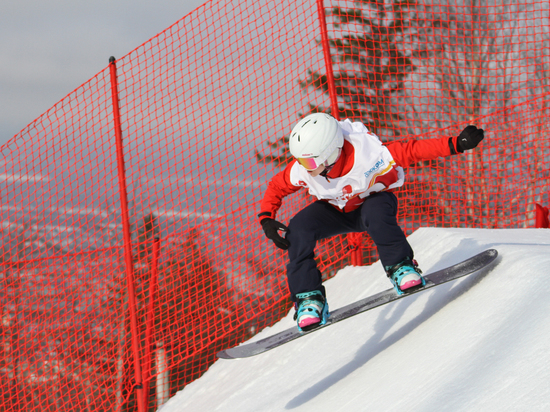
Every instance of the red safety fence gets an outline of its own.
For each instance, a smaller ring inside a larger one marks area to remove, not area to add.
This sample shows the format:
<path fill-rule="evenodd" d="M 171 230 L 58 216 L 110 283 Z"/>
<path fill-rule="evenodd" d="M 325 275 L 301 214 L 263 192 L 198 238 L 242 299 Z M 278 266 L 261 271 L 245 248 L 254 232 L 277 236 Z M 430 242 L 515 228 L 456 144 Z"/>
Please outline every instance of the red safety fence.
<path fill-rule="evenodd" d="M 210 1 L 119 60 L 115 60 L 1 147 L 0 172 L 2 238 L 0 259 L 0 411 L 152 411 L 209 368 L 218 350 L 239 343 L 284 316 L 289 311 L 285 274 L 285 255 L 264 238 L 256 217 L 266 183 L 287 161 L 286 136 L 301 116 L 318 110 L 364 122 L 385 141 L 457 135 L 469 122 L 485 129 L 486 137 L 480 146 L 467 154 L 412 165 L 407 170 L 406 185 L 398 191 L 401 225 L 408 234 L 423 226 L 493 228 L 534 227 L 536 204 L 549 205 L 550 159 L 549 127 L 550 56 L 549 7 L 548 1 L 400 1 L 226 1 Z M 326 278 L 347 264 L 369 264 L 378 258 L 369 238 L 351 235 L 319 243 L 316 256 Z M 302 191 L 287 198 L 277 218 L 284 222 L 312 199 Z"/>

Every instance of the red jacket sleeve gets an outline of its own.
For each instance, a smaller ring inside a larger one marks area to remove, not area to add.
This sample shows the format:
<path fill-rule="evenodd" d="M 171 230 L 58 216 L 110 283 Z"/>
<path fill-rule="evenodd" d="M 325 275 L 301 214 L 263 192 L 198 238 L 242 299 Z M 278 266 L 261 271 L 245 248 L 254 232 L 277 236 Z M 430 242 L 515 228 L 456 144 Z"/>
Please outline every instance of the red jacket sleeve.
<path fill-rule="evenodd" d="M 456 137 L 453 138 L 445 137 L 430 139 L 422 140 L 412 140 L 405 142 L 390 142 L 385 144 L 392 156 L 398 166 L 407 167 L 420 161 L 427 160 L 432 160 L 441 157 L 450 156 L 454 151 L 454 147 L 456 147 Z"/>
<path fill-rule="evenodd" d="M 281 207 L 283 198 L 299 190 L 302 186 L 294 186 L 290 180 L 290 171 L 295 161 L 294 159 L 286 168 L 275 175 L 269 183 L 266 191 L 260 205 L 260 210 L 259 217 L 260 221 L 264 218 L 269 217 L 274 219 L 279 208 Z"/>

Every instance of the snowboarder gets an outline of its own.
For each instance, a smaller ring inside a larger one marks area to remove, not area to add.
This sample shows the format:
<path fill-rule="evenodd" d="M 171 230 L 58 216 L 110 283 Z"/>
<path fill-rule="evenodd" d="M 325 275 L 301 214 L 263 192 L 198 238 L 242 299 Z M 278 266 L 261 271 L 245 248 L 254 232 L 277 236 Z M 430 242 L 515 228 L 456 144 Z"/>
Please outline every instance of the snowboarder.
<path fill-rule="evenodd" d="M 266 236 L 279 248 L 288 251 L 287 278 L 291 298 L 295 305 L 297 322 L 299 330 L 309 330 L 325 323 L 329 316 L 327 299 L 320 272 L 314 259 L 314 251 L 317 241 L 338 235 L 355 232 L 367 232 L 376 245 L 381 262 L 398 295 L 426 283 L 414 259 L 413 251 L 397 221 L 397 199 L 392 190 L 404 184 L 404 168 L 420 161 L 457 154 L 476 147 L 484 137 L 484 131 L 470 124 L 458 136 L 403 142 L 392 142 L 384 144 L 360 122 L 340 121 L 325 113 L 315 113 L 305 117 L 297 123 L 290 134 L 289 148 L 294 160 L 272 178 L 262 200 L 258 217 Z M 307 187 L 310 194 L 318 199 L 300 211 L 290 220 L 288 227 L 276 220 L 276 214 L 282 203 L 283 197 Z"/>

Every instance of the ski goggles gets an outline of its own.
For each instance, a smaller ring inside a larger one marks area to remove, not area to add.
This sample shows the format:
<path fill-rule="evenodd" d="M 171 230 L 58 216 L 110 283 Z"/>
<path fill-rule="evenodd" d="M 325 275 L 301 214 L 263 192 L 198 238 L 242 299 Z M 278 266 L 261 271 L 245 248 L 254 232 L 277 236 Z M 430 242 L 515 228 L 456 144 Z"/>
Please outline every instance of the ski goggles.
<path fill-rule="evenodd" d="M 303 166 L 306 170 L 311 171 L 317 169 L 320 165 L 317 160 L 319 158 L 315 158 L 313 157 L 311 158 L 297 158 L 298 163 Z"/>

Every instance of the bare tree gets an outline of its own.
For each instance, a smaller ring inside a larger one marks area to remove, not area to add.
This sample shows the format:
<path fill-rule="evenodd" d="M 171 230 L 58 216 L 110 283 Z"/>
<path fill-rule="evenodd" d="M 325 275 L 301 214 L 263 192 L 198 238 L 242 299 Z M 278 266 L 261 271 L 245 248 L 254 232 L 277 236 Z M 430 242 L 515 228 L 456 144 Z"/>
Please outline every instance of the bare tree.
<path fill-rule="evenodd" d="M 531 110 L 530 105 L 537 102 L 539 117 L 547 115 L 547 104 L 536 97 L 548 94 L 548 56 L 535 55 L 534 50 L 548 50 L 547 24 L 533 25 L 532 21 L 541 11 L 538 4 L 522 4 L 509 0 L 447 0 L 416 5 L 408 40 L 402 45 L 413 50 L 411 59 L 416 69 L 406 80 L 406 96 L 399 102 L 407 118 L 402 124 L 409 135 L 425 135 L 427 131 L 447 131 L 457 133 L 467 124 L 474 124 L 487 129 L 489 138 L 503 138 L 505 143 L 531 152 L 542 140 L 522 141 L 522 134 L 534 133 L 540 135 L 544 127 L 542 121 L 532 118 L 525 121 L 517 115 Z M 510 185 L 510 176 L 487 168 L 489 164 L 501 161 L 514 162 L 518 159 L 510 159 L 507 147 L 486 142 L 481 148 L 467 153 L 465 161 L 458 165 L 465 171 L 458 178 L 466 196 L 464 204 L 450 192 L 432 186 L 443 214 L 449 216 L 451 225 L 480 225 L 486 227 L 497 226 L 510 212 L 510 202 L 503 201 L 499 189 Z M 445 183 L 456 185 L 453 168 L 442 167 Z M 534 169 L 540 170 L 544 150 L 538 147 Z M 455 211 L 457 207 L 465 208 L 465 218 Z M 532 196 L 522 200 L 522 206 L 533 201 Z M 531 43 L 537 47 L 525 48 L 525 43 Z M 509 121 L 517 121 L 514 126 Z"/>

